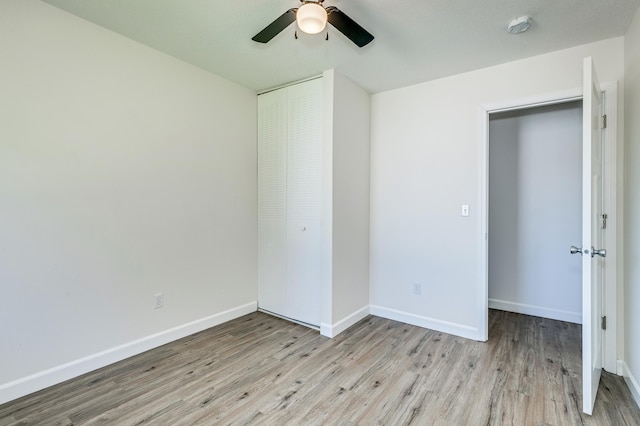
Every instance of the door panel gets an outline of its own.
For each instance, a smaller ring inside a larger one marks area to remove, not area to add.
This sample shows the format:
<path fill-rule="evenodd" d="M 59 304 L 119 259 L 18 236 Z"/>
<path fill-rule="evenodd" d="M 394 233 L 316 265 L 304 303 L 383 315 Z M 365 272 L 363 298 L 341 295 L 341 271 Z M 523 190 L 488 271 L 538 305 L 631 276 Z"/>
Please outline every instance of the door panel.
<path fill-rule="evenodd" d="M 288 95 L 287 184 L 287 310 L 285 315 L 290 318 L 319 327 L 320 323 L 320 298 L 322 246 L 321 219 L 322 211 L 321 207 L 322 197 L 321 179 L 322 137 L 322 81 L 318 79 L 289 87 Z"/>
<path fill-rule="evenodd" d="M 593 250 L 602 249 L 602 231 L 599 225 L 599 218 L 602 211 L 602 132 L 601 128 L 602 112 L 602 100 L 600 87 L 591 58 L 585 58 L 583 65 L 583 234 L 582 238 L 583 308 L 582 348 L 583 352 L 583 411 L 588 414 L 592 413 L 598 388 L 602 366 L 602 348 L 601 313 L 603 257 L 594 254 Z"/>
<path fill-rule="evenodd" d="M 319 220 L 294 220 L 288 220 L 287 229 L 287 289 L 286 293 L 287 303 L 285 316 L 312 325 L 320 327 L 320 318 L 321 252 L 321 242 L 322 234 Z"/>
<path fill-rule="evenodd" d="M 286 142 L 287 134 L 287 99 L 285 91 L 274 91 L 258 97 L 258 293 L 258 306 L 263 309 L 280 314 L 286 307 L 286 220 L 287 150 Z"/>
<path fill-rule="evenodd" d="M 258 272 L 258 308 L 286 316 L 287 291 L 286 268 L 287 263 L 286 254 L 286 226 L 284 218 L 280 219 L 271 219 L 259 218 L 258 223 Z"/>

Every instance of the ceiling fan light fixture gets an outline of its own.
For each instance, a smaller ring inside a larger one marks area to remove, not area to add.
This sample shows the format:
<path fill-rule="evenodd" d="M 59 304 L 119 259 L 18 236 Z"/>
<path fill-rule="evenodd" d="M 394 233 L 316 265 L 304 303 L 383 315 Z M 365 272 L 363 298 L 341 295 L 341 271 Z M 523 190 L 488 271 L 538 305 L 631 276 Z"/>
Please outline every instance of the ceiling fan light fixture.
<path fill-rule="evenodd" d="M 309 34 L 317 34 L 325 29 L 327 21 L 327 12 L 321 4 L 317 2 L 306 2 L 299 7 L 296 13 L 296 21 L 299 28 L 302 31 Z"/>

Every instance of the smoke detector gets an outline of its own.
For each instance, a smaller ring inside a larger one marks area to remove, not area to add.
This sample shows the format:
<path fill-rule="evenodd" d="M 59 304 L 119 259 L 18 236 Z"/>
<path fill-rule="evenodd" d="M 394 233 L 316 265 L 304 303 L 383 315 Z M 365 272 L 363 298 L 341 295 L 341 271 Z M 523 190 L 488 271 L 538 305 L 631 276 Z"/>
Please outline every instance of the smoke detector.
<path fill-rule="evenodd" d="M 527 31 L 530 27 L 532 23 L 532 19 L 528 16 L 522 16 L 515 19 L 510 22 L 507 28 L 507 31 L 512 34 L 518 34 Z"/>

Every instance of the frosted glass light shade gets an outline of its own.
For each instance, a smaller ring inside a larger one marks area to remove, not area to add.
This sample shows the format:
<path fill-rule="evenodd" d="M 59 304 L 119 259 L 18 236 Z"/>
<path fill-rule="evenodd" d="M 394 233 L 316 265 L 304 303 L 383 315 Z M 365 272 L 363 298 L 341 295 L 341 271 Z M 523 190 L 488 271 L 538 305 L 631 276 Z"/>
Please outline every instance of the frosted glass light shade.
<path fill-rule="evenodd" d="M 326 27 L 327 19 L 327 13 L 324 7 L 318 3 L 305 3 L 298 8 L 296 15 L 297 24 L 301 31 L 310 34 L 316 34 L 322 31 Z"/>

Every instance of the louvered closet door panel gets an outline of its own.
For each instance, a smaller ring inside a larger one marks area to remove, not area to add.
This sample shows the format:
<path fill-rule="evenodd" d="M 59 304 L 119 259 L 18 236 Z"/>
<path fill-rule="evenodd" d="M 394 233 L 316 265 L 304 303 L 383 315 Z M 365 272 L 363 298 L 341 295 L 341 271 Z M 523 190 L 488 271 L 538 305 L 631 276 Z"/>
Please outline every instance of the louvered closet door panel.
<path fill-rule="evenodd" d="M 286 203 L 287 151 L 286 147 L 287 135 L 287 97 L 285 91 L 274 91 L 258 97 L 258 252 L 259 273 L 258 278 L 258 305 L 262 309 L 285 315 L 287 303 L 286 276 Z"/>
<path fill-rule="evenodd" d="M 300 321 L 319 326 L 320 322 L 321 222 L 321 194 L 322 100 L 322 80 L 319 79 L 288 87 L 287 164 L 287 197 L 286 204 L 287 226 L 287 316 Z"/>

